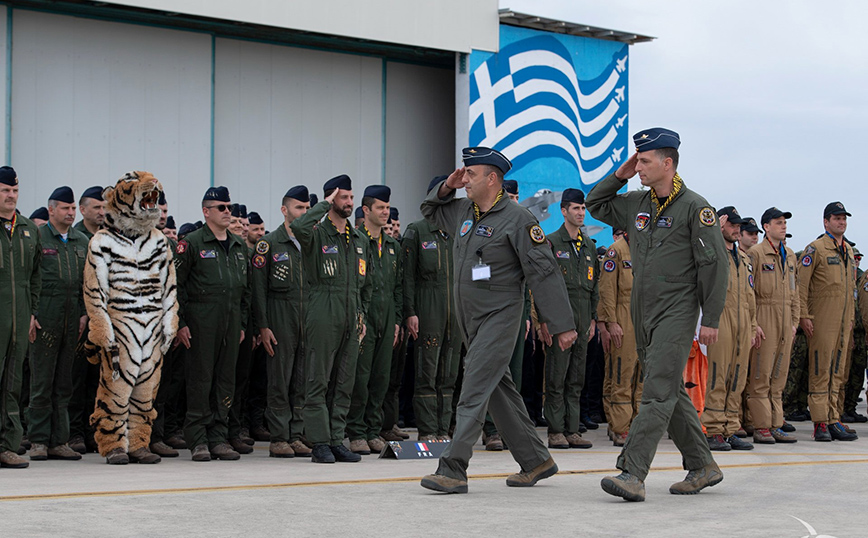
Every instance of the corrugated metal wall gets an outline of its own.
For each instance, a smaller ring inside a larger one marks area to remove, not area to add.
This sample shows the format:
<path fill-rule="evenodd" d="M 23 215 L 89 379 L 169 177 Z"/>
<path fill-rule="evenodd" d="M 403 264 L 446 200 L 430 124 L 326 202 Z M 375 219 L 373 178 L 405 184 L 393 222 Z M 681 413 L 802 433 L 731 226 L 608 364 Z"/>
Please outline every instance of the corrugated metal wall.
<path fill-rule="evenodd" d="M 77 195 L 88 186 L 112 184 L 128 169 L 146 169 L 163 181 L 172 213 L 179 223 L 200 219 L 199 200 L 210 183 L 229 186 L 235 200 L 262 214 L 270 230 L 280 222 L 279 201 L 288 187 L 302 182 L 321 195 L 322 182 L 342 172 L 353 176 L 359 202 L 364 185 L 386 182 L 392 186 L 404 221 L 418 217 L 418 205 L 429 178 L 454 163 L 454 74 L 448 70 L 389 62 L 379 58 L 220 38 L 210 34 L 80 18 L 30 11 L 0 9 L 0 68 L 5 67 L 7 28 L 12 28 L 11 69 L 5 69 L 11 92 L 11 143 L 4 141 L 5 129 L 0 129 L 0 145 L 11 151 L 10 164 L 17 169 L 21 182 L 20 210 L 26 214 L 44 203 L 52 190 L 63 183 L 72 186 Z M 11 25 L 3 22 L 11 11 Z"/>

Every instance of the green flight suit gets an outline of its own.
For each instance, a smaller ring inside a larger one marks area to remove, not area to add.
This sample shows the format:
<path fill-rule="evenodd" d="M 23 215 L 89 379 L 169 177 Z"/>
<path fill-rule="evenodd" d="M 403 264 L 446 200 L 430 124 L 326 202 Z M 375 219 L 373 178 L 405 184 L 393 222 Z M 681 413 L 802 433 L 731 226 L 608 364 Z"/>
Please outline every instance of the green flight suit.
<path fill-rule="evenodd" d="M 267 401 L 265 420 L 273 442 L 292 442 L 299 439 L 303 433 L 304 347 L 303 329 L 305 292 L 300 244 L 289 233 L 285 224 L 281 224 L 277 229 L 263 237 L 257 244 L 252 263 L 252 305 L 253 323 L 257 328 L 270 328 L 277 343 L 274 347 L 274 356 L 266 356 L 268 376 Z"/>
<path fill-rule="evenodd" d="M 0 225 L 0 303 L 6 312 L 0 317 L 0 452 L 18 450 L 23 433 L 19 412 L 19 402 L 23 364 L 28 348 L 28 338 L 31 316 L 38 314 L 41 285 L 40 266 L 42 251 L 38 227 L 30 220 L 16 213 L 11 235 Z"/>
<path fill-rule="evenodd" d="M 186 358 L 185 371 L 187 398 L 187 411 L 184 429 L 186 443 L 191 450 L 199 445 L 206 444 L 211 448 L 228 440 L 228 415 L 233 402 L 235 387 L 235 372 L 241 333 L 246 329 L 250 297 L 247 247 L 241 238 L 227 232 L 229 251 L 217 240 L 209 227 L 205 226 L 189 234 L 177 244 L 175 257 L 179 305 L 179 327 L 190 327 L 191 344 Z"/>
<path fill-rule="evenodd" d="M 402 286 L 400 279 L 402 254 L 400 244 L 381 230 L 380 239 L 372 238 L 364 223 L 357 231 L 367 239 L 371 262 L 367 279 L 372 287 L 372 294 L 366 317 L 366 334 L 361 344 L 355 372 L 355 379 L 350 408 L 347 417 L 347 435 L 352 440 L 369 440 L 377 438 L 383 426 L 383 403 L 389 386 L 396 326 L 400 319 L 403 305 Z"/>
<path fill-rule="evenodd" d="M 99 379 L 99 364 L 94 365 L 88 362 L 85 355 L 84 344 L 87 340 L 89 329 L 86 324 L 84 331 L 78 340 L 73 361 L 71 374 L 72 392 L 68 406 L 70 438 L 77 436 L 93 439 L 93 435 L 89 421 L 90 415 L 93 411 Z M 82 219 L 71 227 L 84 234 L 88 241 L 94 236 L 86 227 Z"/>
<path fill-rule="evenodd" d="M 41 327 L 31 348 L 30 355 L 31 372 L 28 435 L 31 442 L 54 447 L 67 443 L 70 436 L 68 407 L 72 393 L 72 370 L 79 334 L 80 318 L 86 314 L 82 294 L 83 276 L 89 239 L 77 230 L 70 228 L 65 242 L 57 230 L 49 223 L 39 227 L 42 252 L 40 267 L 42 282 L 40 298 L 40 312 L 37 319 Z"/>
<path fill-rule="evenodd" d="M 407 225 L 401 245 L 404 251 L 403 280 L 404 301 L 403 308 L 404 320 L 415 315 L 419 318 L 418 337 L 414 344 L 415 384 L 413 395 L 413 407 L 419 436 L 444 436 L 448 434 L 452 418 L 452 404 L 454 387 L 458 375 L 459 355 L 461 340 L 456 323 L 456 317 L 453 293 L 453 249 L 454 241 L 451 235 L 433 226 L 425 219 Z"/>
<path fill-rule="evenodd" d="M 612 174 L 597 184 L 586 197 L 586 205 L 593 217 L 614 227 L 630 230 L 630 248 L 634 277 L 631 304 L 638 354 L 645 376 L 640 411 L 630 426 L 630 434 L 617 462 L 617 467 L 643 480 L 647 475 L 661 437 L 667 431 L 682 454 L 685 469 L 699 469 L 713 461 L 695 409 L 684 387 L 683 374 L 693 341 L 700 307 L 702 311 L 702 326 L 716 329 L 725 303 L 729 266 L 716 213 L 704 198 L 683 186 L 659 213 L 652 200 L 650 190 L 617 193 L 626 183 Z"/>
<path fill-rule="evenodd" d="M 370 263 L 369 239 L 349 226 L 340 232 L 329 218 L 324 219 L 331 205 L 324 199 L 291 223 L 291 228 L 302 247 L 302 260 L 305 279 L 310 288 L 304 318 L 305 364 L 304 428 L 306 437 L 310 443 L 337 446 L 343 442 L 354 382 L 360 342 L 367 307 L 371 300 L 372 286 L 367 276 Z"/>
<path fill-rule="evenodd" d="M 595 316 L 599 295 L 599 274 L 600 266 L 594 242 L 580 231 L 577 241 L 571 238 L 563 224 L 558 230 L 548 236 L 552 252 L 563 276 L 569 296 L 572 313 L 578 336 L 576 341 L 567 351 L 562 351 L 554 339 L 552 346 L 546 346 L 544 415 L 548 424 L 548 433 L 579 433 L 581 393 L 584 385 L 590 325 Z"/>
<path fill-rule="evenodd" d="M 252 308 L 252 272 L 250 276 L 251 296 L 251 314 L 244 339 L 239 345 L 236 361 L 235 386 L 233 397 L 233 403 L 229 411 L 229 439 L 239 439 L 244 425 L 247 412 L 247 402 L 252 371 L 254 352 L 253 346 L 254 338 L 259 335 L 259 328 L 253 323 Z M 248 259 L 252 262 L 255 251 L 244 242 L 247 251 Z"/>
<path fill-rule="evenodd" d="M 524 471 L 530 471 L 550 458 L 550 454 L 538 435 L 508 369 L 522 324 L 526 284 L 530 287 L 544 320 L 554 335 L 575 329 L 565 287 L 541 228 L 531 213 L 511 200 L 501 190 L 501 198 L 477 220 L 472 202 L 468 199 L 456 199 L 454 190 L 441 200 L 438 195 L 442 182 L 433 188 L 420 208 L 423 214 L 435 228 L 454 234 L 454 268 L 456 312 L 467 350 L 461 392 L 456 414 L 456 424 L 452 441 L 441 456 L 437 474 L 466 481 L 466 471 L 475 441 L 479 438 L 487 410 L 514 458 Z M 480 261 L 487 266 L 490 274 L 487 279 L 477 271 L 477 280 L 472 274 Z"/>

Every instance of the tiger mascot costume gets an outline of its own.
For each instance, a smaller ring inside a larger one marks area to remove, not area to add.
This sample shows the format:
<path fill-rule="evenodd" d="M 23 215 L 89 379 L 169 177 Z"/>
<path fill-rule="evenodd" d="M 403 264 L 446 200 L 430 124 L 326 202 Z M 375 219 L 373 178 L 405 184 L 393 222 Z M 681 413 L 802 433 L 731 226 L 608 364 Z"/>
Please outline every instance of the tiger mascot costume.
<path fill-rule="evenodd" d="M 178 311 L 175 270 L 168 240 L 156 227 L 160 217 L 157 201 L 162 190 L 161 184 L 149 172 L 133 171 L 121 178 L 114 187 L 107 187 L 103 192 L 106 207 L 105 228 L 97 232 L 90 241 L 84 275 L 84 294 L 89 323 L 89 337 L 85 345 L 87 358 L 91 363 L 100 365 L 100 378 L 94 413 L 89 418 L 99 450 L 109 464 L 158 463 L 161 457 L 150 452 L 149 444 L 153 422 L 157 415 L 154 404 L 159 385 L 164 354 L 168 351 L 178 329 Z"/>

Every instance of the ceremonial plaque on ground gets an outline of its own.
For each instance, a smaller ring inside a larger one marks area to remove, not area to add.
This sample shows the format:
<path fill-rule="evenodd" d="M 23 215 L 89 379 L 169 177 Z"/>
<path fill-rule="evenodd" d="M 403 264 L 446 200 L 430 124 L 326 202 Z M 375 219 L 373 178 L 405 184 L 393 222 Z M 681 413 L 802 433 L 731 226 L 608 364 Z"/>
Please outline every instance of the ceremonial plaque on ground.
<path fill-rule="evenodd" d="M 442 453 L 451 441 L 447 440 L 439 440 L 437 441 L 392 441 L 388 442 L 379 457 L 403 460 L 410 459 L 424 459 L 439 458 Z"/>

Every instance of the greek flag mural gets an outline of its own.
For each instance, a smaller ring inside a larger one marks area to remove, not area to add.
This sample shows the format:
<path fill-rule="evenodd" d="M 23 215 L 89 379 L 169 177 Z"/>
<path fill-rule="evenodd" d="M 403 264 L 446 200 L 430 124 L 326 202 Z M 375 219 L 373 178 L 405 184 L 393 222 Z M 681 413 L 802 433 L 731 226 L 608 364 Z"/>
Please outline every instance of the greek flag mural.
<path fill-rule="evenodd" d="M 554 231 L 564 222 L 559 207 L 561 192 L 568 187 L 583 189 L 586 193 L 599 181 L 615 170 L 630 153 L 627 127 L 628 109 L 628 44 L 501 25 L 500 51 L 494 54 L 474 51 L 470 57 L 469 145 L 494 147 L 511 159 L 513 167 L 507 177 L 518 181 L 520 202 L 535 214 L 548 234 Z M 600 244 L 607 245 L 611 242 L 611 230 L 587 216 L 585 221 L 587 230 Z"/>

